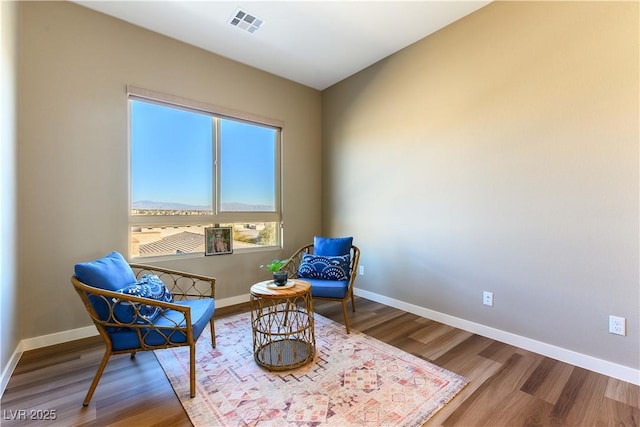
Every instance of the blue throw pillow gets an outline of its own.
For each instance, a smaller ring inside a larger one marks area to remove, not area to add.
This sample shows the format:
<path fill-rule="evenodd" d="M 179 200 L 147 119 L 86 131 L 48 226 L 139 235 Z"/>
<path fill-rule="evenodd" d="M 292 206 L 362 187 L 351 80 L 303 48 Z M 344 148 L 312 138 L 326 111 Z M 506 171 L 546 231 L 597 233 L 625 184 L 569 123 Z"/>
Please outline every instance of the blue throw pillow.
<path fill-rule="evenodd" d="M 170 292 L 167 288 L 165 284 L 157 275 L 151 274 L 144 274 L 137 283 L 147 285 L 149 289 L 149 296 L 143 295 L 146 297 L 154 299 L 159 301 L 166 302 L 173 302 L 173 298 Z"/>
<path fill-rule="evenodd" d="M 99 288 L 112 291 L 118 291 L 126 286 L 136 282 L 136 278 L 130 266 L 120 253 L 114 251 L 110 254 L 102 258 L 90 262 L 80 263 L 75 265 L 75 276 L 82 282 L 88 285 Z"/>
<path fill-rule="evenodd" d="M 167 302 L 173 302 L 173 297 L 162 281 L 157 275 L 146 274 L 136 283 L 123 288 L 119 292 L 124 294 L 153 299 L 158 301 Z M 144 324 L 148 322 L 152 322 L 160 313 L 160 307 L 139 303 L 132 303 L 120 300 L 115 303 L 113 310 L 114 317 L 120 322 L 125 323 L 133 323 L 135 318 L 136 323 Z M 137 306 L 140 317 L 136 318 L 134 306 Z"/>
<path fill-rule="evenodd" d="M 350 272 L 350 255 L 334 256 L 321 256 L 308 254 L 304 254 L 303 258 L 298 270 L 298 278 L 305 279 L 303 278 L 341 281 L 349 280 Z"/>
<path fill-rule="evenodd" d="M 353 237 L 331 238 L 315 236 L 314 239 L 314 254 L 321 256 L 338 256 L 350 254 L 351 246 L 352 248 Z"/>

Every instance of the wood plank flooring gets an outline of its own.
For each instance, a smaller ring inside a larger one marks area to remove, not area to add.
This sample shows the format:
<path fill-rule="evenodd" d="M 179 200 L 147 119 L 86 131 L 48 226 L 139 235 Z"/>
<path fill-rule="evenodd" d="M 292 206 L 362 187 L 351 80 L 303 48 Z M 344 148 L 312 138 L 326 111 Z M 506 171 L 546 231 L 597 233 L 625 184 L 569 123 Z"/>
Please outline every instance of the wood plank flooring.
<path fill-rule="evenodd" d="M 470 384 L 428 422 L 428 426 L 637 426 L 640 422 L 640 387 L 548 358 L 531 352 L 457 329 L 361 298 L 356 298 L 356 314 L 350 311 L 352 328 L 469 378 Z M 82 402 L 104 351 L 100 339 L 96 337 L 27 352 L 22 357 L 1 400 L 1 426 L 187 426 L 191 424 L 162 369 L 152 352 L 140 353 L 132 360 L 128 355 L 112 356 L 89 407 L 82 408 Z M 343 324 L 341 307 L 338 303 L 314 301 L 316 312 Z M 248 304 L 217 309 L 216 318 L 248 310 Z M 46 415 L 47 411 L 55 411 L 55 420 L 31 420 L 31 415 Z"/>

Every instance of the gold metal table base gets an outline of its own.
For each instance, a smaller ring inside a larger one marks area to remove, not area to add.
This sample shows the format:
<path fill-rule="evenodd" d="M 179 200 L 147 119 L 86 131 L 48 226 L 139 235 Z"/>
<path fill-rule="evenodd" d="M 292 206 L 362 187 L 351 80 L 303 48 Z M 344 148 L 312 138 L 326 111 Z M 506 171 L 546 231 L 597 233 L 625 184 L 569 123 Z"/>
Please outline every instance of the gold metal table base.
<path fill-rule="evenodd" d="M 250 295 L 254 358 L 259 365 L 273 371 L 279 371 L 293 369 L 304 365 L 312 361 L 315 356 L 315 341 L 312 299 L 310 293 L 310 285 L 306 282 L 295 279 L 293 287 L 282 289 L 267 287 L 272 281 L 261 282 L 251 287 Z"/>

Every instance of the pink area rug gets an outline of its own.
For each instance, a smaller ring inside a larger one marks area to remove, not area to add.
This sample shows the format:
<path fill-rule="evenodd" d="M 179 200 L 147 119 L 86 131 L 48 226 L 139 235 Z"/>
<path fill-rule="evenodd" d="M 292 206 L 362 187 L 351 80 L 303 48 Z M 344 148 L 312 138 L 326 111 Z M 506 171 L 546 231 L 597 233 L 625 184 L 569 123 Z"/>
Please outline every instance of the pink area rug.
<path fill-rule="evenodd" d="M 418 426 L 425 422 L 456 395 L 468 382 L 465 378 L 356 331 L 346 334 L 344 326 L 319 315 L 315 314 L 316 358 L 309 364 L 291 371 L 270 372 L 258 366 L 253 359 L 250 312 L 216 320 L 217 348 L 212 349 L 208 327 L 197 342 L 197 393 L 195 398 L 189 398 L 189 356 L 187 347 L 154 351 L 157 357 L 194 426 Z"/>

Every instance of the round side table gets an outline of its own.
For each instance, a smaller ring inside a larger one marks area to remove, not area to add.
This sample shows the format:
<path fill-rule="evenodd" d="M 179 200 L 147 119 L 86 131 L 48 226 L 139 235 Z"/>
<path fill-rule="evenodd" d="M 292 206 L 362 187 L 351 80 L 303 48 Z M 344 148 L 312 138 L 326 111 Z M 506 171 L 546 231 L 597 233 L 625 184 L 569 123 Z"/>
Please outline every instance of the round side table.
<path fill-rule="evenodd" d="M 260 282 L 252 286 L 250 290 L 251 316 L 254 358 L 257 364 L 272 371 L 279 371 L 292 369 L 305 365 L 314 359 L 316 349 L 315 344 L 314 322 L 310 283 L 301 280 L 290 279 L 285 286 L 279 287 L 275 286 L 272 280 Z"/>

